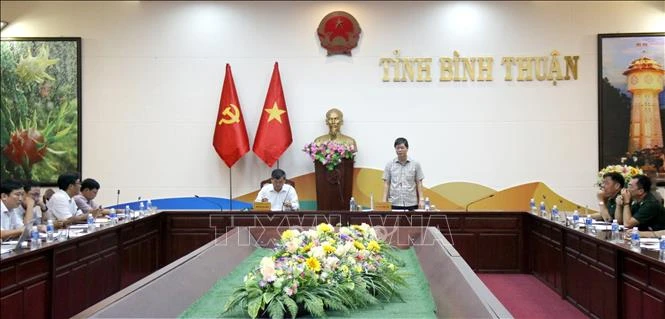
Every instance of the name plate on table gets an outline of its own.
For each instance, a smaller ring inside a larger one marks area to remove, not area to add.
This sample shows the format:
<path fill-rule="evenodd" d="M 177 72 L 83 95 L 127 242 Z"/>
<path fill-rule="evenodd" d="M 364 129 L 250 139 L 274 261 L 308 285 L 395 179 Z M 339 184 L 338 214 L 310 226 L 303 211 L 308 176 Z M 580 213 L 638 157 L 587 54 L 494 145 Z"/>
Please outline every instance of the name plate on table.
<path fill-rule="evenodd" d="M 374 211 L 390 211 L 392 210 L 391 203 L 389 202 L 375 202 L 374 205 Z"/>
<path fill-rule="evenodd" d="M 269 202 L 254 202 L 253 205 L 253 210 L 258 211 L 270 211 L 271 209 L 271 203 Z"/>

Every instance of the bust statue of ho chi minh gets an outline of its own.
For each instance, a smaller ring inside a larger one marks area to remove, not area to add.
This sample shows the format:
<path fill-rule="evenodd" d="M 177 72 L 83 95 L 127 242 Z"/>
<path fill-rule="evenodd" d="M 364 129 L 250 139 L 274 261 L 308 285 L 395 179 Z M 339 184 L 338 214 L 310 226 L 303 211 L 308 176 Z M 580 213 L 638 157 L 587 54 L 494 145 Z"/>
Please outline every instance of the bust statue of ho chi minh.
<path fill-rule="evenodd" d="M 326 112 L 326 124 L 329 128 L 329 133 L 321 136 L 317 137 L 314 142 L 317 143 L 324 143 L 329 141 L 333 141 L 342 144 L 352 145 L 357 151 L 357 146 L 355 140 L 349 136 L 343 135 L 340 131 L 343 124 L 343 113 L 339 109 L 333 108 Z"/>

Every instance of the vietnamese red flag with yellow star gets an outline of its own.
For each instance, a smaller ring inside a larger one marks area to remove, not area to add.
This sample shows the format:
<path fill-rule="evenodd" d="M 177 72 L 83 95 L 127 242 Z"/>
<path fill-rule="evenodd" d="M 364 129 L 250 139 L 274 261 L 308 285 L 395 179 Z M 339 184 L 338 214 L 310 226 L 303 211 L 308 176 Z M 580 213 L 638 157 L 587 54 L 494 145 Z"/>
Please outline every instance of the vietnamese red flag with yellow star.
<path fill-rule="evenodd" d="M 249 143 L 248 136 L 234 82 L 230 65 L 226 63 L 226 72 L 221 95 L 217 119 L 215 123 L 215 128 L 213 140 L 213 145 L 217 153 L 226 164 L 230 168 L 245 154 L 249 151 Z"/>
<path fill-rule="evenodd" d="M 277 62 L 275 62 L 272 76 L 261 115 L 252 151 L 270 167 L 275 163 L 292 142 L 292 136 L 288 114 L 284 96 Z"/>

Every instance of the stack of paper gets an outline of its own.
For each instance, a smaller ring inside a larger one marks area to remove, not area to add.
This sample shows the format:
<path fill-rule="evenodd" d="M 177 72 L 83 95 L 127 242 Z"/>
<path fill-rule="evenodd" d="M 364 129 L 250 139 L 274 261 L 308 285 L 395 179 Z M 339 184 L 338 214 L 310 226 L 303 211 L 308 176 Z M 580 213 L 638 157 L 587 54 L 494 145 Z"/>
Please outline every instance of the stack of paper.
<path fill-rule="evenodd" d="M 640 241 L 640 247 L 652 250 L 659 250 L 659 239 L 657 238 L 641 238 Z"/>

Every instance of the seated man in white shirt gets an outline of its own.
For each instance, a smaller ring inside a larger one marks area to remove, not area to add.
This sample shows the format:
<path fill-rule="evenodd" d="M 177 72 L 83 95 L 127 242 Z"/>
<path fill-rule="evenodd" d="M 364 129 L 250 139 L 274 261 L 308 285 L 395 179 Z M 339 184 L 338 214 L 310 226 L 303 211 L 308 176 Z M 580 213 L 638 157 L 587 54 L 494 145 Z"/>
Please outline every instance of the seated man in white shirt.
<path fill-rule="evenodd" d="M 271 178 L 271 183 L 264 185 L 257 195 L 256 202 L 271 202 L 271 210 L 275 211 L 294 210 L 298 210 L 299 206 L 298 197 L 295 189 L 290 185 L 286 184 L 286 179 L 285 172 L 279 168 L 272 171 Z"/>
<path fill-rule="evenodd" d="M 31 182 L 26 182 L 23 187 L 24 193 L 24 199 L 22 203 L 16 209 L 17 213 L 22 217 L 24 225 L 30 225 L 28 224 L 37 225 L 46 225 L 48 218 L 46 218 L 47 214 L 44 213 L 48 210 L 42 200 L 40 187 L 32 184 Z M 29 197 L 32 198 L 34 202 L 33 215 L 29 216 L 25 214 L 28 203 L 26 199 Z"/>
<path fill-rule="evenodd" d="M 78 173 L 66 173 L 59 176 L 57 183 L 59 188 L 51 197 L 47 202 L 48 214 L 58 221 L 62 222 L 66 225 L 74 223 L 85 223 L 87 220 L 87 215 L 82 213 L 77 207 L 75 202 L 72 197 L 80 193 L 81 182 Z M 101 210 L 97 209 L 89 212 L 95 217 L 99 217 Z"/>
<path fill-rule="evenodd" d="M 24 226 L 23 220 L 16 210 L 24 199 L 23 197 L 24 191 L 21 184 L 17 182 L 8 180 L 0 183 L 0 238 L 5 239 L 19 236 L 23 232 Z M 32 209 L 34 206 L 34 201 L 29 197 L 26 201 L 29 208 L 27 215 L 28 219 L 32 219 Z"/>

